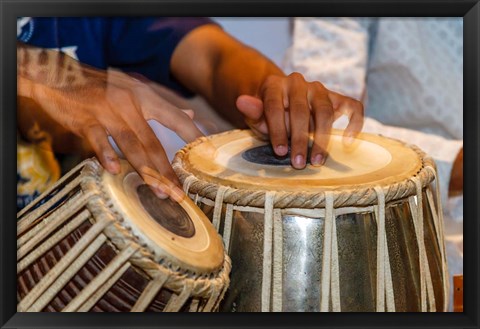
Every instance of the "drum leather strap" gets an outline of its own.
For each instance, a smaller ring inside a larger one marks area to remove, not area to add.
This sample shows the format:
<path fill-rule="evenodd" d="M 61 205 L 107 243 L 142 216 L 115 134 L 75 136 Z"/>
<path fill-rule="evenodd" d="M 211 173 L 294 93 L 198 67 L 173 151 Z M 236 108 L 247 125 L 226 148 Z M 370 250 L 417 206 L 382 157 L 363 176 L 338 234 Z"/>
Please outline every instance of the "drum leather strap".
<path fill-rule="evenodd" d="M 282 312 L 283 290 L 283 230 L 282 213 L 280 209 L 273 209 L 273 243 L 274 241 L 273 250 L 273 275 L 272 310 L 275 312 Z"/>
<path fill-rule="evenodd" d="M 336 223 L 334 211 L 334 195 L 330 192 L 325 192 L 325 227 L 324 250 L 324 255 L 322 267 L 321 292 L 320 312 L 329 312 L 329 306 L 330 294 L 331 292 L 332 310 L 335 312 L 341 312 L 340 301 L 338 253 L 338 249 L 336 229 Z"/>
<path fill-rule="evenodd" d="M 18 257 L 18 253 L 16 258 L 20 260 L 17 265 L 17 273 L 21 273 L 25 269 L 33 263 L 40 257 L 47 252 L 75 230 L 86 220 L 91 216 L 88 210 L 84 210 L 70 221 L 70 222 L 44 242 L 40 245 L 35 248 L 35 252 L 32 252 L 22 258 Z"/>
<path fill-rule="evenodd" d="M 142 312 L 146 310 L 163 286 L 167 280 L 169 276 L 160 274 L 155 278 L 146 286 L 141 295 L 133 307 L 131 311 L 134 312 Z"/>
<path fill-rule="evenodd" d="M 273 231 L 273 211 L 275 195 L 275 192 L 268 191 L 265 196 L 265 203 L 264 226 L 264 244 L 263 259 L 262 296 L 261 300 L 262 304 L 262 311 L 267 313 L 270 309 L 271 287 L 272 259 L 272 253 Z"/>
<path fill-rule="evenodd" d="M 212 223 L 215 228 L 217 232 L 219 231 L 220 219 L 222 212 L 222 208 L 224 196 L 228 188 L 222 186 L 217 190 L 217 194 L 216 194 L 214 211 Z"/>
<path fill-rule="evenodd" d="M 184 287 L 182 291 L 179 295 L 173 295 L 165 307 L 164 312 L 179 312 L 182 307 L 186 302 L 191 295 L 191 293 L 193 289 L 193 284 L 190 280 L 186 280 L 185 283 Z"/>
<path fill-rule="evenodd" d="M 56 246 L 64 239 L 75 232 L 81 224 L 88 220 L 93 224 L 56 263 L 17 304 L 17 312 L 38 312 L 44 310 L 61 292 L 77 273 L 98 253 L 100 248 L 107 242 L 113 244 L 118 252 L 114 259 L 75 296 L 62 311 L 90 311 L 130 267 L 138 267 L 152 279 L 135 306 L 135 311 L 146 310 L 163 286 L 174 292 L 164 311 L 179 311 L 189 299 L 196 300 L 196 311 L 215 311 L 229 284 L 229 275 L 231 267 L 230 258 L 225 254 L 223 267 L 208 275 L 193 272 L 180 268 L 163 259 L 158 260 L 148 244 L 138 240 L 132 233 L 129 226 L 124 223 L 125 219 L 118 213 L 103 185 L 102 177 L 103 169 L 96 159 L 88 159 L 77 166 L 40 197 L 47 200 L 40 205 L 37 200 L 17 215 L 18 220 L 17 231 L 18 250 L 17 273 L 33 266 L 34 271 L 40 272 L 39 266 L 34 262 L 45 257 L 46 252 Z M 202 300 L 210 299 L 210 306 L 204 308 Z"/>
<path fill-rule="evenodd" d="M 375 207 L 375 217 L 377 221 L 377 276 L 377 293 L 376 302 L 377 312 L 385 312 L 385 297 L 386 295 L 387 312 L 395 312 L 394 295 L 389 257 L 388 251 L 387 238 L 385 227 L 385 196 L 382 188 L 376 185 L 375 189 L 378 200 L 378 206 Z"/>
<path fill-rule="evenodd" d="M 119 269 L 101 285 L 99 289 L 96 290 L 92 296 L 81 305 L 76 311 L 79 312 L 88 312 L 108 291 L 121 277 L 127 270 L 130 266 L 129 262 L 125 262 L 120 269 Z"/>
<path fill-rule="evenodd" d="M 436 236 L 440 251 L 442 260 L 442 275 L 444 287 L 444 311 L 447 311 L 448 307 L 448 295 L 450 286 L 449 277 L 447 266 L 447 259 L 445 251 L 444 230 L 443 212 L 440 207 L 441 201 L 440 188 L 435 169 L 431 166 L 427 166 L 427 168 L 431 173 L 434 177 L 436 194 L 436 206 L 433 200 L 433 194 L 431 185 L 428 186 L 426 191 L 429 202 L 431 213 L 433 217 L 434 225 L 436 232 Z M 439 211 L 436 210 L 435 207 L 441 210 Z"/>
<path fill-rule="evenodd" d="M 409 198 L 410 207 L 415 228 L 419 250 L 420 281 L 421 297 L 421 306 L 422 312 L 427 312 L 427 300 L 430 311 L 435 311 L 435 300 L 432 281 L 428 261 L 426 254 L 424 236 L 423 209 L 423 199 L 421 182 L 415 177 L 410 178 L 415 184 L 417 188 L 416 203 L 414 195 Z"/>
<path fill-rule="evenodd" d="M 108 281 L 115 273 L 120 272 L 120 277 L 123 273 L 119 271 L 122 267 L 125 272 L 128 267 L 128 260 L 138 249 L 140 247 L 132 242 L 128 247 L 124 249 L 111 261 L 107 265 L 76 297 L 61 311 L 64 312 L 74 312 L 79 311 L 85 301 L 91 298 L 102 286 L 107 285 L 108 289 Z M 97 302 L 93 297 L 92 306 Z M 113 285 L 116 281 L 116 280 L 110 283 Z M 102 294 L 97 297 L 99 298 L 104 295 Z"/>
<path fill-rule="evenodd" d="M 225 221 L 224 226 L 223 238 L 224 244 L 227 254 L 230 252 L 230 242 L 232 227 L 233 214 L 233 210 L 234 208 L 232 204 L 228 203 L 226 207 Z M 197 193 L 196 198 L 198 198 L 198 194 Z"/>
<path fill-rule="evenodd" d="M 220 286 L 216 286 L 214 287 L 213 288 L 213 292 L 207 303 L 205 307 L 204 312 L 211 312 L 215 306 L 216 305 L 221 293 L 222 293 L 222 290 Z"/>
<path fill-rule="evenodd" d="M 262 311 L 282 311 L 282 282 L 281 265 L 282 245 L 281 220 L 282 212 L 290 213 L 289 208 L 279 209 L 275 207 L 277 193 L 270 191 L 264 195 L 265 204 L 263 208 L 248 206 L 238 206 L 226 202 L 226 212 L 223 236 L 225 246 L 229 249 L 233 210 L 264 213 L 264 255 L 262 289 Z M 311 209 L 291 208 L 294 213 L 300 215 L 312 216 L 312 210 L 318 216 L 326 218 L 323 267 L 331 270 L 322 272 L 321 289 L 322 293 L 320 311 L 328 311 L 331 299 L 333 311 L 341 311 L 340 306 L 338 267 L 338 255 L 336 237 L 336 221 L 332 219 L 332 215 L 336 216 L 343 213 L 361 212 L 370 207 L 349 207 L 347 212 L 342 206 L 337 209 L 334 207 L 337 195 L 331 192 L 325 192 L 325 209 Z M 394 294 L 385 227 L 385 192 L 380 186 L 374 188 L 378 206 L 373 206 L 379 226 L 377 245 L 377 311 L 395 312 Z M 420 247 L 420 259 L 422 295 L 422 309 L 426 311 L 428 302 L 428 309 L 435 310 L 435 300 L 432 281 L 428 263 L 426 257 L 425 244 L 423 240 L 423 225 L 419 225 L 417 213 L 422 217 L 422 184 L 420 178 L 414 177 L 410 178 L 417 190 L 416 195 L 409 198 L 416 230 L 421 230 L 422 232 L 417 232 L 417 241 Z M 232 193 L 229 187 L 221 186 L 216 191 L 216 198 L 214 202 L 195 193 L 195 200 L 215 207 L 217 226 L 220 222 L 221 210 L 225 200 L 225 196 Z M 442 243 L 441 233 L 444 228 L 438 223 L 437 239 Z M 187 194 L 195 176 L 189 176 L 190 180 L 188 186 L 184 185 L 184 189 Z M 439 223 L 442 215 L 435 215 Z M 420 203 L 413 201 L 416 196 Z M 441 265 L 445 269 L 445 260 Z M 431 213 L 437 214 L 434 208 Z M 278 216 L 274 215 L 278 210 Z"/>
<path fill-rule="evenodd" d="M 441 253 L 443 288 L 448 286 L 446 257 L 443 233 L 443 218 L 434 161 L 416 146 L 394 142 L 384 144 L 391 148 L 398 161 L 388 169 L 399 172 L 382 180 L 374 177 L 372 182 L 353 183 L 323 186 L 313 182 L 309 186 L 299 188 L 291 179 L 286 189 L 279 180 L 286 177 L 280 173 L 276 176 L 261 175 L 262 182 L 254 180 L 259 169 L 241 171 L 230 167 L 230 161 L 238 149 L 227 153 L 227 145 L 242 138 L 250 142 L 252 136 L 239 130 L 211 137 L 220 155 L 212 159 L 212 165 L 220 174 L 212 174 L 212 167 L 203 166 L 205 150 L 203 144 L 211 138 L 200 139 L 186 146 L 177 153 L 172 165 L 184 187 L 185 193 L 198 202 L 214 208 L 213 222 L 217 230 L 223 224 L 223 241 L 229 254 L 230 246 L 235 211 L 264 213 L 263 268 L 261 302 L 261 311 L 282 311 L 282 264 L 283 216 L 290 214 L 315 218 L 324 218 L 324 228 L 322 266 L 320 294 L 320 311 L 341 311 L 340 302 L 339 259 L 337 241 L 337 217 L 342 214 L 374 213 L 377 228 L 376 311 L 395 311 L 399 306 L 395 304 L 396 298 L 393 287 L 393 276 L 388 246 L 386 214 L 386 205 L 402 200 L 408 200 L 414 225 L 414 238 L 418 246 L 421 311 L 436 311 L 433 281 L 427 257 L 424 233 L 423 205 L 430 207 L 434 224 L 434 234 Z M 402 163 L 405 159 L 397 157 L 403 147 L 413 150 L 411 169 L 405 169 Z M 444 289 L 444 312 L 448 303 L 448 289 Z M 239 142 L 234 146 L 248 147 Z M 421 200 L 425 192 L 427 200 Z M 436 203 L 432 191 L 437 196 Z M 435 179 L 435 187 L 431 184 Z"/>
<path fill-rule="evenodd" d="M 106 240 L 106 237 L 101 232 L 105 226 L 112 222 L 105 220 L 95 224 L 77 243 L 75 248 L 68 251 L 64 257 L 53 267 L 48 276 L 44 276 L 40 281 L 24 298 L 17 306 L 17 311 L 39 312 L 52 300 L 63 287 L 65 283 L 69 281 L 77 272 L 72 269 L 72 265 L 81 266 L 87 262 Z"/>
<path fill-rule="evenodd" d="M 69 205 L 71 206 L 65 211 L 60 213 L 56 213 L 50 216 L 17 239 L 17 243 L 20 247 L 17 251 L 17 259 L 21 259 L 34 248 L 52 232 L 56 229 L 61 226 L 77 212 L 82 209 L 94 193 L 92 192 L 87 192 L 71 199 Z"/>
<path fill-rule="evenodd" d="M 28 217 L 33 218 L 38 218 L 38 214 L 42 213 L 45 209 L 49 209 L 52 205 L 59 201 L 62 197 L 72 190 L 78 183 L 79 177 L 77 177 L 75 182 L 70 182 L 63 190 L 56 194 L 49 200 L 31 212 L 29 212 L 31 208 L 32 209 L 48 195 L 55 189 L 73 176 L 78 174 L 78 173 L 85 165 L 84 161 L 58 180 L 55 184 L 51 186 L 43 192 L 40 196 L 30 203 L 25 207 L 17 214 L 17 218 L 22 218 L 19 222 L 19 228 L 27 224 L 28 221 L 21 217 L 29 211 Z M 25 224 L 20 224 L 20 222 L 25 222 Z"/>

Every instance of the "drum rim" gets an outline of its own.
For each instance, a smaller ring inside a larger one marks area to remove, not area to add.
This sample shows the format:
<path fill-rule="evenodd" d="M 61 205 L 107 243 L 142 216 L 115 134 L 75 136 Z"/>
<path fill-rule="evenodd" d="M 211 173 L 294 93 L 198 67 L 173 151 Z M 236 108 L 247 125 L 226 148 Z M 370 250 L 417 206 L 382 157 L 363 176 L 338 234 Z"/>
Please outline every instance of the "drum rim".
<path fill-rule="evenodd" d="M 95 207 L 98 207 L 102 209 L 94 209 L 88 204 L 86 204 L 93 216 L 92 218 L 95 222 L 99 218 L 93 214 L 98 211 L 104 216 L 109 216 L 115 219 L 103 232 L 108 238 L 107 242 L 120 250 L 127 248 L 132 243 L 138 247 L 137 251 L 131 256 L 129 260 L 131 264 L 147 273 L 152 279 L 167 276 L 168 278 L 164 286 L 172 290 L 176 293 L 181 293 L 185 286 L 185 282 L 189 280 L 189 284 L 192 288 L 192 296 L 209 297 L 213 289 L 229 286 L 229 276 L 231 268 L 231 260 L 225 250 L 223 251 L 224 259 L 222 265 L 214 271 L 206 272 L 196 271 L 186 268 L 181 267 L 173 262 L 164 255 L 160 255 L 140 236 L 134 233 L 129 225 L 125 225 L 125 222 L 115 207 L 108 192 L 105 191 L 100 181 L 101 177 L 99 174 L 103 168 L 95 157 L 84 161 L 81 173 L 88 173 L 81 182 L 82 186 L 87 190 L 93 190 L 100 196 L 103 201 L 101 204 L 95 203 Z"/>
<path fill-rule="evenodd" d="M 199 138 L 185 146 L 176 153 L 172 164 L 175 172 L 183 184 L 188 181 L 188 192 L 215 200 L 216 194 L 220 188 L 229 190 L 224 194 L 224 202 L 235 204 L 241 206 L 263 207 L 266 193 L 274 189 L 260 188 L 249 186 L 243 189 L 229 185 L 227 180 L 221 179 L 217 182 L 208 181 L 201 173 L 189 172 L 190 166 L 187 159 L 190 150 L 211 139 L 231 134 L 239 133 L 250 130 L 235 129 L 221 133 Z M 339 187 L 325 187 L 316 191 L 275 191 L 275 199 L 274 208 L 306 208 L 311 209 L 325 207 L 325 192 L 333 193 L 335 201 L 334 207 L 361 206 L 371 206 L 377 203 L 377 194 L 375 189 L 379 182 L 377 184 L 347 185 Z M 433 159 L 426 155 L 418 146 L 408 144 L 399 140 L 369 133 L 362 133 L 358 136 L 378 138 L 379 137 L 397 142 L 415 152 L 421 162 L 420 168 L 412 177 L 403 179 L 381 186 L 385 195 L 385 201 L 399 200 L 416 194 L 416 185 L 412 178 L 418 179 L 423 189 L 435 179 L 436 166 Z M 338 130 L 334 133 L 339 134 Z"/>

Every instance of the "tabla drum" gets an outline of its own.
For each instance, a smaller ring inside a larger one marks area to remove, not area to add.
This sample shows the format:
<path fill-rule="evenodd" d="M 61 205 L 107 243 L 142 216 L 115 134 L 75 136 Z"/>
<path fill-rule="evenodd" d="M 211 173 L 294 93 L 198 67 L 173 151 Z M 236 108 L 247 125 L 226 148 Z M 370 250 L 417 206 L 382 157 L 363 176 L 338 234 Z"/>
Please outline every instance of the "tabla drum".
<path fill-rule="evenodd" d="M 17 233 L 17 310 L 24 312 L 57 311 L 68 312 L 96 311 L 115 312 L 188 312 L 215 311 L 229 284 L 230 261 L 224 250 L 221 237 L 215 230 L 207 217 L 186 197 L 180 203 L 158 199 L 140 177 L 123 159 L 120 174 L 112 175 L 104 171 L 96 159 L 89 159 L 80 164 L 18 214 Z"/>
<path fill-rule="evenodd" d="M 443 230 L 443 221 L 435 165 L 421 150 L 398 141 L 371 134 L 361 133 L 350 148 L 343 145 L 341 131 L 333 131 L 330 139 L 328 161 L 321 167 L 308 166 L 302 170 L 291 168 L 289 158 L 277 159 L 268 143 L 257 138 L 249 130 L 235 130 L 224 133 L 200 138 L 179 151 L 174 160 L 174 168 L 188 194 L 207 215 L 223 237 L 224 244 L 232 260 L 231 285 L 220 307 L 222 311 L 379 311 L 446 311 L 447 303 L 448 279 Z"/>

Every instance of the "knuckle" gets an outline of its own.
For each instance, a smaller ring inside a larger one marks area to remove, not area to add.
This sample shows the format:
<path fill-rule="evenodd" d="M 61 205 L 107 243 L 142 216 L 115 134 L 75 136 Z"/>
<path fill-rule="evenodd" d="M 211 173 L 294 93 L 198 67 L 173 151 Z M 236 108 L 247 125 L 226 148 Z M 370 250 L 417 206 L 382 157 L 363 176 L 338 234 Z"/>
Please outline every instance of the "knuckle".
<path fill-rule="evenodd" d="M 118 139 L 126 143 L 131 144 L 136 144 L 137 140 L 136 136 L 132 130 L 125 128 L 121 128 L 118 133 L 117 135 Z"/>
<path fill-rule="evenodd" d="M 305 81 L 304 76 L 301 74 L 297 72 L 294 72 L 289 75 L 289 77 L 294 81 L 303 81 L 301 82 Z"/>
<path fill-rule="evenodd" d="M 279 82 L 279 77 L 275 75 L 270 75 L 265 78 L 264 83 L 265 86 L 276 84 Z"/>
<path fill-rule="evenodd" d="M 364 111 L 364 107 L 363 103 L 355 99 L 348 97 L 347 97 L 344 104 L 350 109 L 354 111 L 359 111 L 357 112 L 363 113 Z"/>
<path fill-rule="evenodd" d="M 132 90 L 124 88 L 116 88 L 113 90 L 111 95 L 116 98 L 117 101 L 126 102 L 133 99 L 134 98 L 134 94 Z"/>
<path fill-rule="evenodd" d="M 315 89 L 319 91 L 325 91 L 326 89 L 324 85 L 318 81 L 313 81 L 315 82 L 311 82 L 310 85 Z"/>
<path fill-rule="evenodd" d="M 266 115 L 276 113 L 283 111 L 283 107 L 281 106 L 280 105 L 277 99 L 272 98 L 268 98 L 264 100 L 264 110 Z"/>

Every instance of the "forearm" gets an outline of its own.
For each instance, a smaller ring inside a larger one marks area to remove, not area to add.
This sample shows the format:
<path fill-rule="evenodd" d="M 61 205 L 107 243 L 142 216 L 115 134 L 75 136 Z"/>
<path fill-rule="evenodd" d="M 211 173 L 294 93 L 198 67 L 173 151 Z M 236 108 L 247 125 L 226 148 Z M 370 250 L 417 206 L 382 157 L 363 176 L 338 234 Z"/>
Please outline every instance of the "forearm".
<path fill-rule="evenodd" d="M 284 76 L 283 72 L 274 64 L 258 52 L 250 48 L 243 46 L 243 51 L 236 51 L 230 55 L 226 53 L 221 56 L 212 76 L 212 93 L 209 100 L 210 104 L 215 108 L 220 109 L 226 114 L 238 123 L 243 122 L 243 118 L 236 108 L 235 103 L 237 99 L 240 95 L 248 95 L 261 98 L 260 89 L 263 83 L 269 76 L 274 75 Z"/>
<path fill-rule="evenodd" d="M 243 123 L 243 118 L 236 108 L 235 103 L 238 96 L 243 95 L 259 96 L 260 88 L 262 84 L 269 75 L 279 75 L 284 76 L 283 72 L 272 62 L 255 50 L 242 44 L 226 34 L 219 28 L 215 26 L 205 26 L 191 32 L 179 45 L 175 51 L 172 60 L 172 72 L 180 81 L 193 91 L 203 96 L 218 113 L 231 122 L 237 125 Z"/>

